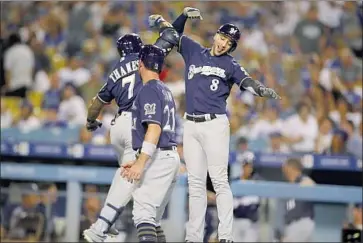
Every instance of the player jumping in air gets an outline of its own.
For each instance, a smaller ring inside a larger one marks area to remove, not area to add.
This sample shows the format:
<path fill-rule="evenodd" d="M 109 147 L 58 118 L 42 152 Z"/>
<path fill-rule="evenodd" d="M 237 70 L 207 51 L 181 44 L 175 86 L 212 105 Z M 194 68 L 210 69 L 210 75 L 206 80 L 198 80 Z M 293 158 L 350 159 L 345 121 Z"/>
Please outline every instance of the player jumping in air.
<path fill-rule="evenodd" d="M 244 68 L 240 66 L 230 54 L 236 49 L 241 33 L 237 26 L 228 23 L 221 26 L 214 36 L 214 41 L 211 48 L 205 48 L 190 38 L 182 34 L 186 18 L 181 16 L 178 22 L 174 21 L 173 26 L 180 35 L 175 37 L 174 43 L 178 43 L 178 51 L 182 56 L 185 62 L 186 109 L 183 140 L 184 150 L 184 156 L 188 173 L 189 195 L 189 220 L 186 227 L 186 241 L 195 242 L 202 242 L 203 236 L 207 203 L 206 186 L 207 170 L 209 172 L 216 194 L 217 208 L 219 221 L 218 234 L 220 242 L 232 242 L 233 206 L 233 196 L 228 181 L 227 172 L 230 136 L 229 120 L 226 115 L 226 101 L 234 83 L 243 91 L 247 90 L 257 96 L 275 99 L 280 99 L 279 95 L 273 90 L 264 86 L 258 81 L 252 79 Z M 152 15 L 149 19 L 153 27 L 171 26 L 159 15 Z"/>

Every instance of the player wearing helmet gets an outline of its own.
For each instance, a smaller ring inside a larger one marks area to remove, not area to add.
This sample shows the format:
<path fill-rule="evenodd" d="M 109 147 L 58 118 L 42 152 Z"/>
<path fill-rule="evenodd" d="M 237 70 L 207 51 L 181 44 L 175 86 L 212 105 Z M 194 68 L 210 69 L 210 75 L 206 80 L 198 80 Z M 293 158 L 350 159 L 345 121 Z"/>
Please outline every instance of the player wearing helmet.
<path fill-rule="evenodd" d="M 133 194 L 134 203 L 133 214 L 133 220 L 138 232 L 139 242 L 157 242 L 156 220 L 159 209 L 165 200 L 168 200 L 179 170 L 180 160 L 176 147 L 175 134 L 175 103 L 171 92 L 164 83 L 159 80 L 159 74 L 161 71 L 164 59 L 164 53 L 162 49 L 152 45 L 144 45 L 140 52 L 139 59 L 139 72 L 142 78 L 144 84 L 136 98 L 132 107 L 132 147 L 137 153 L 137 159 L 122 165 L 122 176 L 129 180 L 136 181 L 137 187 Z"/>
<path fill-rule="evenodd" d="M 118 104 L 119 110 L 112 123 L 110 134 L 111 142 L 118 153 L 119 165 L 135 159 L 135 152 L 132 147 L 131 136 L 131 108 L 136 96 L 142 87 L 142 81 L 138 70 L 139 58 L 139 53 L 143 44 L 139 35 L 135 34 L 126 34 L 118 39 L 116 44 L 120 59 L 115 65 L 108 77 L 107 81 L 92 101 L 89 107 L 86 126 L 89 131 L 94 131 L 103 124 L 97 118 L 104 105 L 110 103 L 113 99 Z M 89 242 L 100 242 L 104 241 L 106 237 L 106 233 L 111 233 L 115 234 L 111 227 L 131 198 L 131 194 L 135 188 L 134 184 L 120 177 L 120 167 L 115 174 L 104 205 L 100 213 L 98 220 L 88 229 L 84 231 L 84 238 Z M 166 56 L 169 53 L 175 44 L 176 44 L 171 37 L 179 34 L 172 28 L 160 30 L 161 35 L 156 42 L 156 45 L 162 48 Z M 160 221 L 167 202 L 166 200 L 159 210 L 155 220 L 157 229 L 159 242 L 165 242 L 165 236 L 160 225 Z M 185 20 L 189 18 L 194 18 L 200 10 L 193 8 L 186 8 L 185 15 Z M 160 70 L 163 67 L 159 66 Z"/>
<path fill-rule="evenodd" d="M 237 26 L 230 24 L 220 26 L 214 37 L 212 48 L 206 48 L 185 35 L 180 35 L 177 40 L 179 52 L 185 61 L 186 109 L 184 128 L 184 156 L 188 173 L 189 197 L 189 219 L 186 229 L 186 241 L 197 242 L 202 242 L 205 222 L 204 218 L 207 206 L 206 183 L 207 171 L 209 172 L 216 194 L 216 199 L 219 222 L 218 235 L 220 242 L 229 242 L 233 241 L 232 227 L 233 223 L 233 196 L 228 181 L 227 171 L 229 150 L 230 134 L 229 121 L 226 114 L 226 101 L 234 83 L 243 91 L 247 90 L 257 96 L 275 99 L 281 99 L 275 91 L 262 85 L 259 81 L 252 79 L 244 68 L 229 54 L 236 49 L 241 33 Z M 162 17 L 153 22 L 154 26 L 164 26 L 166 22 Z M 178 30 L 184 28 L 176 26 L 174 21 L 175 29 L 181 34 Z"/>

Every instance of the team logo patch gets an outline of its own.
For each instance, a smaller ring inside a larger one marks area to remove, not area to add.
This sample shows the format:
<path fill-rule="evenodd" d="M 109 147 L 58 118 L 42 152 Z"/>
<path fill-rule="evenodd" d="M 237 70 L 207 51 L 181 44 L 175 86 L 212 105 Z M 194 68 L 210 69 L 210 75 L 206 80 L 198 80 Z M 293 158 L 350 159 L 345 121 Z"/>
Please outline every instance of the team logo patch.
<path fill-rule="evenodd" d="M 235 34 L 237 31 L 237 29 L 233 28 L 231 28 L 229 32 L 231 34 Z"/>
<path fill-rule="evenodd" d="M 151 104 L 147 103 L 144 105 L 145 115 L 154 115 L 156 112 L 156 104 L 154 103 Z"/>

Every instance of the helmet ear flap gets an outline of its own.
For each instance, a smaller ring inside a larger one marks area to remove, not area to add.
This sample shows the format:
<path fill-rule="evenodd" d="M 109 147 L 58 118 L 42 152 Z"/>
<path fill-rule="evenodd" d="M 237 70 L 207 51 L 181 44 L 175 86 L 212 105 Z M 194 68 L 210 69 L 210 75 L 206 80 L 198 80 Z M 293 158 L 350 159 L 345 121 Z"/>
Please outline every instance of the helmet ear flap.
<path fill-rule="evenodd" d="M 231 47 L 228 52 L 228 53 L 232 53 L 236 48 L 237 47 L 237 43 L 235 42 L 233 42 Z"/>

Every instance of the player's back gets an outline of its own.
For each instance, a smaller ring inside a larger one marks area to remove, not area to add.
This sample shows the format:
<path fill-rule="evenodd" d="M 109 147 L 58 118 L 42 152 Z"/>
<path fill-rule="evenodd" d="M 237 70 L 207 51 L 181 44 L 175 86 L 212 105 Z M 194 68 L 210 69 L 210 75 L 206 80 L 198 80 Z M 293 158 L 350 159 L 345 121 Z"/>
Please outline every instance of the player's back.
<path fill-rule="evenodd" d="M 144 85 L 140 91 L 133 107 L 133 148 L 136 149 L 140 148 L 146 132 L 146 126 L 142 125 L 145 123 L 152 123 L 159 124 L 162 129 L 159 140 L 158 146 L 163 148 L 172 146 L 176 146 L 175 119 L 175 115 L 176 109 L 174 100 L 170 90 L 166 86 L 165 84 L 158 80 L 151 80 Z"/>
<path fill-rule="evenodd" d="M 136 96 L 140 90 L 142 86 L 142 80 L 138 71 L 138 54 L 129 54 L 120 59 L 114 66 L 109 75 L 107 79 L 107 83 L 103 87 L 99 93 L 99 97 L 106 102 L 110 102 L 110 97 L 114 98 L 116 103 L 119 107 L 119 112 L 130 111 L 134 100 Z"/>

